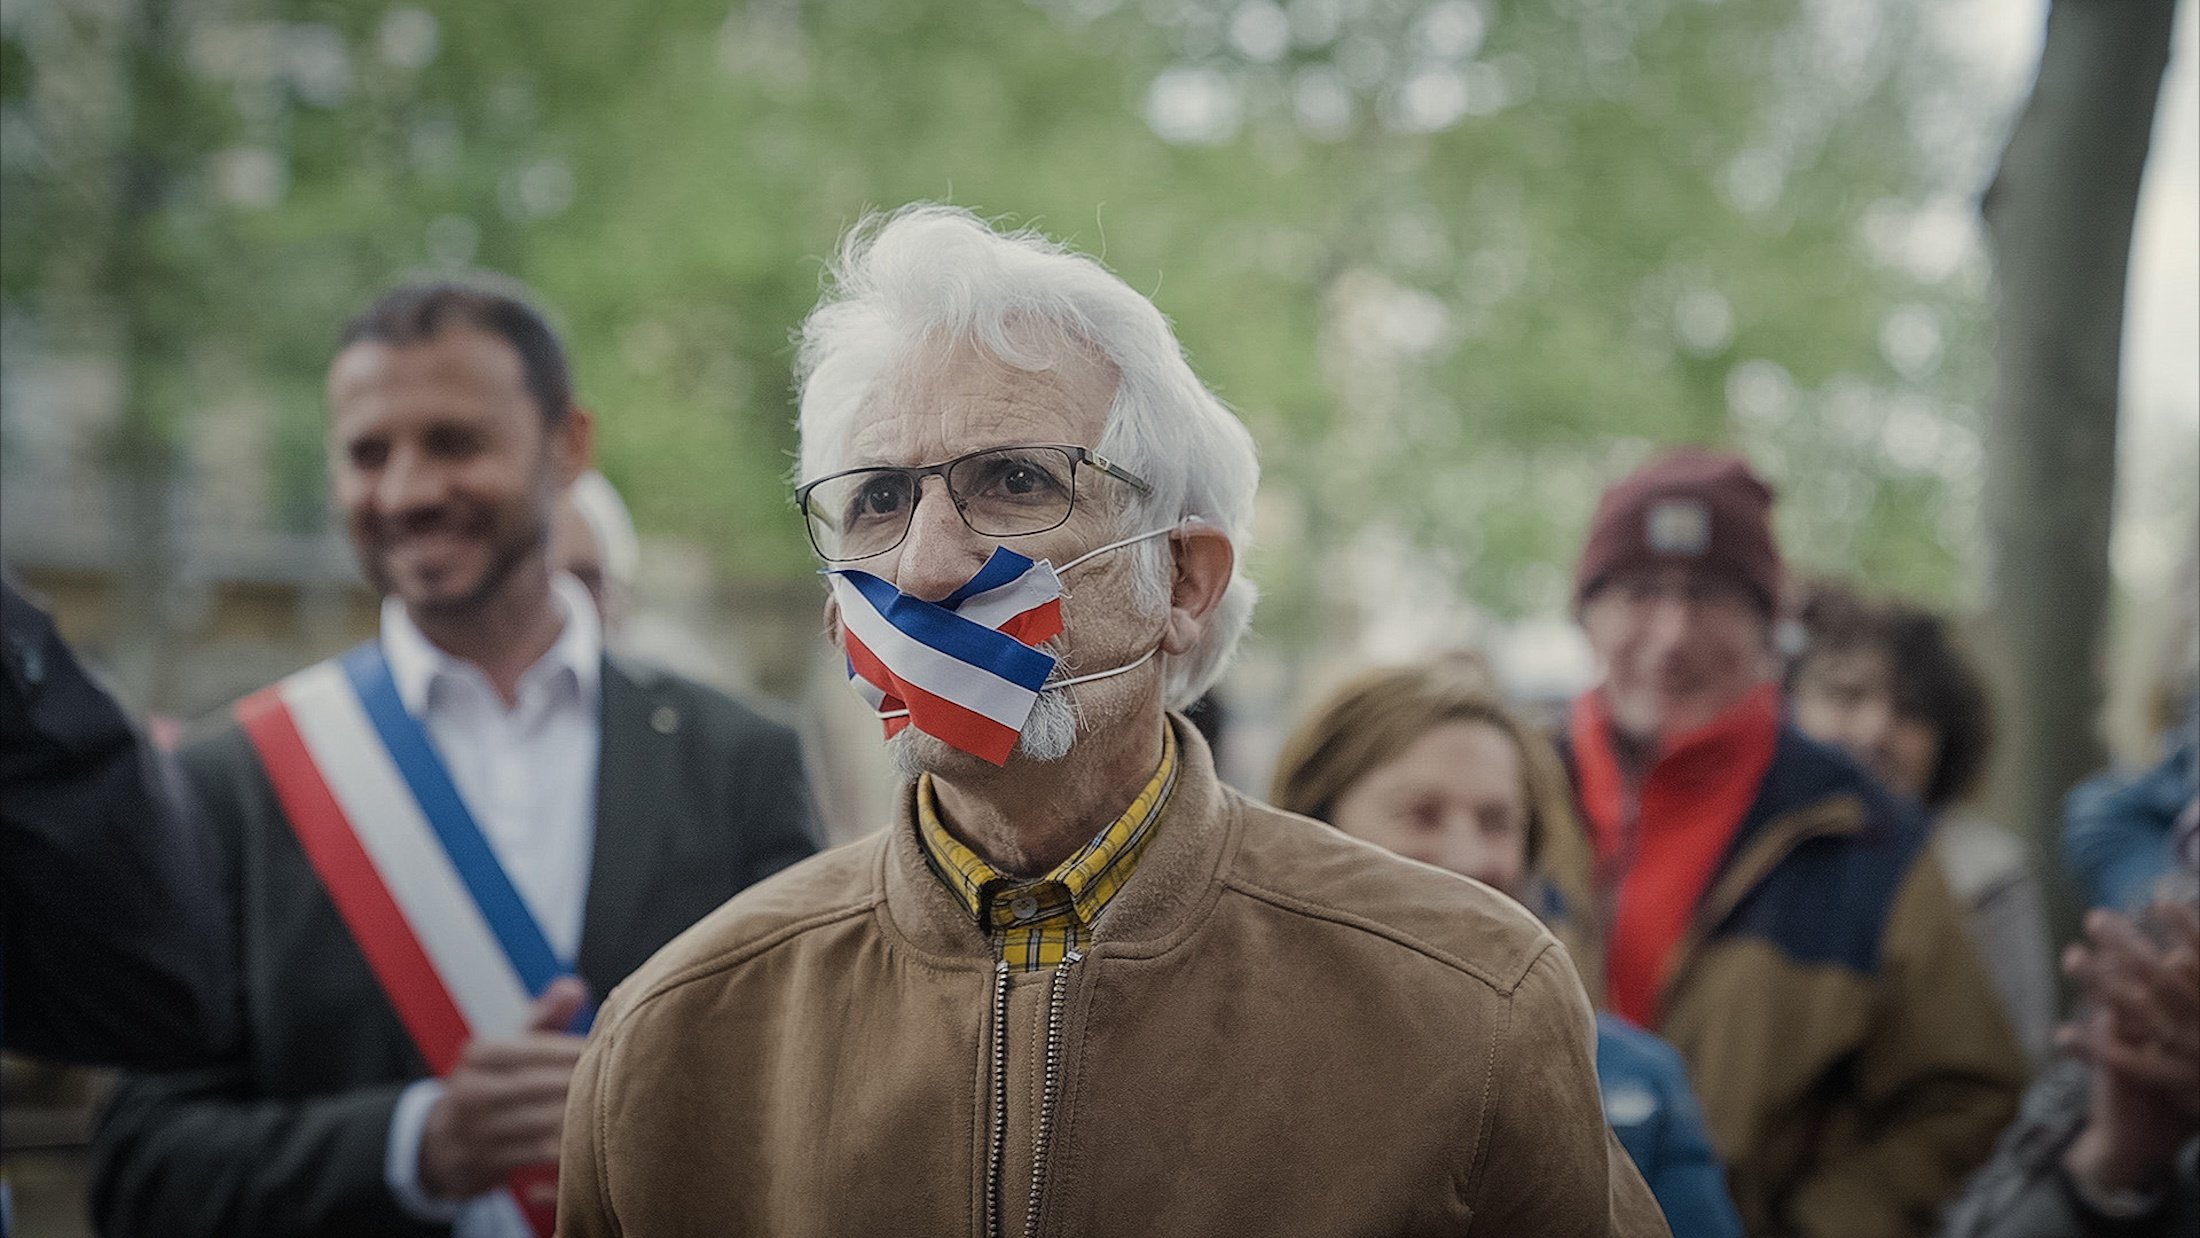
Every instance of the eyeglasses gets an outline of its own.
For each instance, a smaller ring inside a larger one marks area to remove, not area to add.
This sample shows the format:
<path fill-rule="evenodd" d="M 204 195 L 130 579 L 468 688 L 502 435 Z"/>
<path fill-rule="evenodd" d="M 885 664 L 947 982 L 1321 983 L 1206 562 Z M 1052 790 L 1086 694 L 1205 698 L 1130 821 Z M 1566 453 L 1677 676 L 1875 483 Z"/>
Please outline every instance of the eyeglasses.
<path fill-rule="evenodd" d="M 1151 485 L 1101 456 L 1079 446 L 1045 444 L 998 447 L 972 452 L 941 463 L 916 467 L 865 467 L 830 474 L 799 486 L 794 493 L 816 552 L 828 562 L 849 562 L 890 551 L 906 539 L 925 477 L 942 476 L 949 497 L 967 528 L 984 536 L 1006 537 L 1041 533 L 1065 524 L 1074 507 L 1078 469 L 1083 464 L 1129 485 L 1142 495 L 1151 494 Z"/>

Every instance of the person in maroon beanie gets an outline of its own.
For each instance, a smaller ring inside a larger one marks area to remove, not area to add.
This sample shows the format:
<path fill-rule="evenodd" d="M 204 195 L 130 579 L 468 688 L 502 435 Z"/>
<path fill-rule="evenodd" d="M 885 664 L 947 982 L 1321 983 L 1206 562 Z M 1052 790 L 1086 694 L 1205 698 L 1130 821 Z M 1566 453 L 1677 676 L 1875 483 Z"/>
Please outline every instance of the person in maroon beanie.
<path fill-rule="evenodd" d="M 1845 756 L 1804 736 L 1783 718 L 1773 637 L 1786 579 L 1770 520 L 1775 494 L 1740 456 L 1689 447 L 1661 454 L 1601 496 L 1576 574 L 1576 612 L 1600 665 L 1601 681 L 1575 703 L 1562 747 L 1596 854 L 1595 924 L 1578 938 L 1605 944 L 1603 1003 L 1675 1045 L 1687 1062 L 1746 1227 L 1753 1236 L 1921 1237 L 2012 1116 L 2026 1076 L 2022 1056 L 1930 852 L 1924 820 Z"/>

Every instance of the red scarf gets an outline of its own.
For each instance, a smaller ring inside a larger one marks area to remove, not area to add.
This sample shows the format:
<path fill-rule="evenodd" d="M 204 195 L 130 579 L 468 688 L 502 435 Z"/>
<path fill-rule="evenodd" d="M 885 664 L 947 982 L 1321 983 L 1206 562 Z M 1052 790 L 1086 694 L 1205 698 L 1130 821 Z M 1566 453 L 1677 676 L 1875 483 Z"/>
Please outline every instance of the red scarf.
<path fill-rule="evenodd" d="M 1602 694 L 1594 689 L 1578 700 L 1569 723 L 1583 807 L 1598 856 L 1599 888 L 1609 896 L 1616 871 L 1617 895 L 1608 929 L 1607 1002 L 1613 1010 L 1644 1028 L 1658 1028 L 1660 992 L 1676 947 L 1760 787 L 1774 753 L 1780 723 L 1778 689 L 1768 682 L 1753 690 L 1720 717 L 1698 730 L 1664 739 L 1640 789 L 1631 838 L 1626 815 L 1627 786 L 1611 741 L 1612 725 Z"/>

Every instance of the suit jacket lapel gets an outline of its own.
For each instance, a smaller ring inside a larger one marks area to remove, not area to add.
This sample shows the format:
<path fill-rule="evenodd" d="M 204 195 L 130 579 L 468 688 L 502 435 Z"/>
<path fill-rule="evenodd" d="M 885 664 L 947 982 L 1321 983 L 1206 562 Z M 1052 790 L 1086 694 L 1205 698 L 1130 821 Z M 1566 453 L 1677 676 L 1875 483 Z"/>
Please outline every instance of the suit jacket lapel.
<path fill-rule="evenodd" d="M 586 902 L 578 968 L 599 1001 L 641 958 L 631 956 L 638 922 L 648 907 L 650 890 L 675 825 L 662 810 L 671 799 L 665 790 L 677 785 L 674 742 L 651 718 L 664 706 L 626 663 L 606 656 L 602 678 L 602 725 L 592 866 Z M 642 805 L 656 806 L 652 811 L 634 811 Z"/>

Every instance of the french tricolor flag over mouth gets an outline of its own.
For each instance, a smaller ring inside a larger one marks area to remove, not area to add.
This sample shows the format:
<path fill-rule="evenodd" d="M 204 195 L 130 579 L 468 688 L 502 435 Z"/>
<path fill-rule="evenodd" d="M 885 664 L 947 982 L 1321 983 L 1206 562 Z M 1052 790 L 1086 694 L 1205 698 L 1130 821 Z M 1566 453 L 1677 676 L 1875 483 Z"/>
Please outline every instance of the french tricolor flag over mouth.
<path fill-rule="evenodd" d="M 971 580 L 937 604 L 907 595 L 877 576 L 847 568 L 828 572 L 843 626 L 850 681 L 881 716 L 888 738 L 909 725 L 996 765 L 1005 765 L 1024 724 L 1057 660 L 1034 647 L 1063 632 L 1060 583 L 1052 567 L 1000 546 Z"/>

